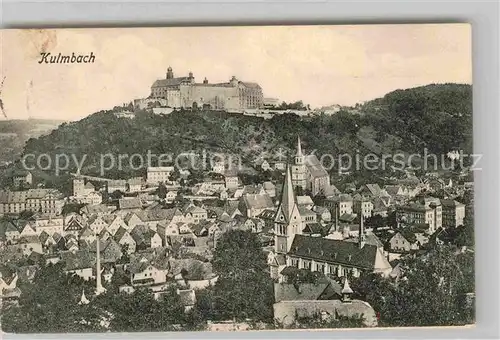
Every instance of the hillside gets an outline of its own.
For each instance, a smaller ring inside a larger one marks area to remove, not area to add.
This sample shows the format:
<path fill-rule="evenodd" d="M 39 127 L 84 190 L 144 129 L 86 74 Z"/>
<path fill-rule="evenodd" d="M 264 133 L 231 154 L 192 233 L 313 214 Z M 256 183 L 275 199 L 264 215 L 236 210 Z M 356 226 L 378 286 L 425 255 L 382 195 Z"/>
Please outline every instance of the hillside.
<path fill-rule="evenodd" d="M 358 152 L 363 155 L 369 152 L 381 155 L 398 151 L 406 153 L 423 152 L 424 147 L 435 153 L 445 153 L 453 149 L 463 149 L 465 153 L 472 151 L 472 88 L 468 85 L 444 84 L 394 91 L 381 98 L 369 102 L 359 107 L 359 114 L 353 114 L 342 110 L 334 115 L 318 115 L 313 117 L 301 118 L 293 114 L 277 115 L 267 121 L 261 118 L 211 111 L 185 112 L 174 112 L 167 116 L 157 116 L 144 111 L 136 112 L 136 119 L 116 118 L 111 111 L 101 111 L 77 122 L 62 124 L 48 135 L 28 140 L 23 153 L 37 154 L 46 153 L 54 155 L 58 153 L 74 154 L 80 159 L 85 153 L 87 157 L 84 173 L 97 174 L 100 154 L 147 154 L 148 150 L 153 154 L 178 153 L 192 151 L 225 152 L 242 155 L 247 163 L 262 153 L 275 154 L 281 148 L 287 149 L 295 147 L 297 135 L 303 140 L 303 148 L 309 152 L 315 149 L 318 156 L 327 153 L 335 157 L 344 152 L 354 156 Z M 125 167 L 108 173 L 109 177 L 128 177 L 142 172 Z M 76 166 L 69 169 L 74 171 Z"/>
<path fill-rule="evenodd" d="M 2 146 L 0 149 L 0 166 L 16 160 L 22 152 L 26 142 L 29 139 L 38 137 L 52 130 L 62 123 L 62 121 L 35 119 L 30 119 L 28 120 L 0 120 L 0 145 Z"/>

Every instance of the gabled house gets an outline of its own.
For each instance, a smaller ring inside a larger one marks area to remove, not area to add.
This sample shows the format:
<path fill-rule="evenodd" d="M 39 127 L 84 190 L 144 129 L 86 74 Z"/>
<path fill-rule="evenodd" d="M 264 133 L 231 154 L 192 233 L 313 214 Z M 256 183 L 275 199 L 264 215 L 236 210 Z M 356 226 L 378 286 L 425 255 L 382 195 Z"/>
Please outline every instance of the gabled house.
<path fill-rule="evenodd" d="M 85 241 L 89 244 L 95 240 L 96 236 L 96 234 L 89 228 L 91 227 L 87 227 L 81 231 L 80 234 L 80 239 Z"/>
<path fill-rule="evenodd" d="M 152 230 L 148 226 L 142 225 L 137 225 L 130 233 L 136 244 L 136 250 L 138 251 L 150 248 L 158 248 L 162 246 L 162 239 L 158 233 Z"/>
<path fill-rule="evenodd" d="M 89 218 L 88 223 L 89 228 L 93 231 L 92 232 L 99 234 L 107 225 L 106 221 L 99 215 L 93 215 L 93 216 Z"/>
<path fill-rule="evenodd" d="M 104 214 L 103 219 L 107 224 L 106 229 L 113 236 L 120 227 L 127 229 L 127 225 L 123 219 L 118 215 L 105 215 Z"/>
<path fill-rule="evenodd" d="M 362 185 L 358 191 L 362 196 L 374 198 L 372 197 L 380 197 L 382 194 L 382 190 L 378 184 L 364 184 L 366 185 Z"/>
<path fill-rule="evenodd" d="M 20 233 L 19 231 L 13 223 L 9 221 L 0 221 L 0 237 L 1 239 L 2 235 L 5 240 L 5 242 L 11 244 L 16 242 L 20 237 Z"/>
<path fill-rule="evenodd" d="M 244 229 L 252 231 L 254 233 L 260 233 L 264 229 L 265 225 L 264 221 L 258 218 L 247 218 L 244 223 Z"/>
<path fill-rule="evenodd" d="M 257 217 L 263 211 L 267 209 L 274 209 L 274 204 L 270 196 L 267 193 L 262 195 L 258 194 L 248 194 L 244 196 L 242 201 L 241 210 L 245 211 L 247 217 L 252 218 Z"/>
<path fill-rule="evenodd" d="M 122 250 L 122 246 L 112 238 L 109 238 L 105 240 L 100 239 L 100 244 L 101 264 L 111 264 L 115 263 L 120 260 L 123 254 Z M 95 239 L 89 246 L 89 250 L 94 258 L 96 257 L 97 251 L 97 247 Z"/>
<path fill-rule="evenodd" d="M 362 317 L 363 325 L 367 327 L 373 327 L 377 325 L 377 317 L 375 311 L 367 302 L 351 298 L 353 291 L 350 287 L 347 278 L 344 281 L 343 286 L 336 282 L 328 278 L 317 284 L 304 283 L 300 284 L 275 283 L 274 287 L 275 295 L 275 304 L 273 305 L 274 319 L 284 327 L 288 328 L 296 324 L 302 318 L 315 318 L 319 321 L 324 321 L 335 320 L 341 317 L 347 318 Z"/>
<path fill-rule="evenodd" d="M 387 247 L 389 251 L 398 253 L 405 252 L 409 252 L 413 250 L 417 250 L 421 248 L 425 244 L 429 241 L 428 237 L 423 233 L 408 229 L 404 229 L 397 232 L 389 239 L 387 243 Z"/>
<path fill-rule="evenodd" d="M 60 253 L 61 260 L 64 264 L 64 270 L 67 274 L 72 275 L 76 275 L 87 281 L 91 279 L 95 279 L 95 274 L 93 269 L 95 266 L 96 258 L 87 250 L 73 251 L 75 252 L 69 251 Z"/>
<path fill-rule="evenodd" d="M 207 210 L 203 209 L 203 208 L 195 206 L 193 203 L 189 203 L 183 210 L 184 210 L 184 221 L 187 223 L 199 223 L 204 220 L 207 220 L 208 216 L 207 215 Z"/>
<path fill-rule="evenodd" d="M 179 226 L 175 223 L 171 223 L 160 222 L 157 226 L 157 232 L 163 239 L 167 236 L 174 235 L 179 235 L 180 233 Z"/>
<path fill-rule="evenodd" d="M 309 210 L 314 206 L 314 203 L 311 197 L 309 196 L 296 196 L 297 204 L 300 207 L 302 207 Z"/>
<path fill-rule="evenodd" d="M 167 253 L 160 252 L 160 254 L 138 254 L 138 256 L 132 256 L 130 264 L 126 267 L 126 271 L 130 276 L 130 281 L 133 286 L 147 286 L 163 284 L 167 281 L 167 276 L 169 269 Z"/>
<path fill-rule="evenodd" d="M 40 242 L 45 250 L 55 245 L 56 243 L 52 236 L 47 233 L 44 230 L 39 236 Z"/>
<path fill-rule="evenodd" d="M 129 230 L 130 231 L 137 225 L 139 225 L 143 223 L 143 222 L 136 213 L 133 212 L 127 213 L 123 219 L 126 225 L 125 229 Z"/>
<path fill-rule="evenodd" d="M 273 182 L 267 181 L 265 182 L 264 182 L 262 186 L 267 194 L 272 198 L 276 197 L 276 187 Z"/>
<path fill-rule="evenodd" d="M 0 300 L 11 290 L 15 289 L 17 286 L 18 276 L 16 272 L 16 270 L 5 265 L 1 265 L 3 266 L 0 266 Z"/>
<path fill-rule="evenodd" d="M 118 229 L 113 238 L 120 246 L 128 248 L 127 249 L 127 253 L 130 254 L 135 253 L 136 249 L 136 243 L 134 239 L 126 229 L 122 227 Z"/>
<path fill-rule="evenodd" d="M 72 235 L 77 235 L 84 229 L 84 225 L 85 223 L 79 219 L 75 218 L 73 218 L 69 220 L 69 221 L 64 227 L 63 235 L 74 234 Z"/>
<path fill-rule="evenodd" d="M 29 222 L 25 224 L 20 233 L 20 237 L 27 236 L 34 236 L 38 235 L 33 224 Z"/>
<path fill-rule="evenodd" d="M 331 222 L 331 214 L 329 210 L 325 207 L 319 206 L 315 206 L 311 209 L 316 213 L 317 217 L 317 220 L 322 222 L 325 223 Z"/>
<path fill-rule="evenodd" d="M 38 236 L 25 236 L 20 238 L 19 237 L 18 244 L 19 248 L 22 249 L 23 254 L 27 256 L 29 256 L 32 252 L 43 253 L 43 247 L 41 242 Z"/>

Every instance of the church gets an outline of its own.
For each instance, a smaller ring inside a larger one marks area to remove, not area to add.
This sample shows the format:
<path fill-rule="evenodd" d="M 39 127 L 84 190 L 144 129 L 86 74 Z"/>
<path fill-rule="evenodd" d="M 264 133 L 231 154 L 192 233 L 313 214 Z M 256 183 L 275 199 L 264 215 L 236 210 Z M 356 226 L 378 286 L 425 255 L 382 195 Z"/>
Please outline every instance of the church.
<path fill-rule="evenodd" d="M 315 154 L 305 156 L 302 151 L 300 137 L 298 137 L 296 153 L 294 159 L 294 163 L 292 167 L 292 182 L 294 188 L 300 187 L 304 190 L 310 190 L 312 197 L 322 193 L 326 196 L 331 188 L 329 175 L 323 167 Z"/>
<path fill-rule="evenodd" d="M 151 98 L 165 99 L 168 107 L 175 108 L 206 108 L 218 110 L 230 110 L 257 109 L 263 107 L 263 94 L 262 89 L 259 84 L 251 82 L 244 82 L 237 79 L 233 76 L 227 83 L 211 83 L 205 78 L 202 83 L 197 83 L 192 72 L 189 72 L 188 76 L 178 77 L 174 77 L 173 69 L 169 66 L 165 78 L 156 80 L 151 87 Z"/>
<path fill-rule="evenodd" d="M 294 189 L 290 166 L 287 166 L 281 199 L 274 218 L 275 234 L 275 247 L 273 257 L 270 261 L 271 276 L 275 279 L 282 280 L 282 271 L 287 267 L 303 268 L 312 271 L 317 271 L 339 277 L 350 276 L 358 277 L 363 272 L 373 272 L 388 275 L 392 269 L 381 248 L 376 245 L 366 241 L 363 217 L 359 223 L 359 236 L 356 241 L 317 236 L 313 236 L 307 232 L 310 226 L 316 223 L 307 209 L 298 204 Z"/>

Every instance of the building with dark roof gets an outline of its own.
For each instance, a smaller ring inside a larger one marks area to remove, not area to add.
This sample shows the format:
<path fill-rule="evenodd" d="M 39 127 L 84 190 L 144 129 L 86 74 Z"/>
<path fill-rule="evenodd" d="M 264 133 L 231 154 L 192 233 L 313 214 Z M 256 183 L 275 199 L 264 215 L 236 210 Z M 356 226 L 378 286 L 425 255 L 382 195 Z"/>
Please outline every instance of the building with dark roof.
<path fill-rule="evenodd" d="M 367 243 L 363 217 L 359 219 L 359 230 L 356 242 L 327 238 L 322 237 L 329 232 L 316 222 L 314 218 L 312 222 L 307 220 L 308 215 L 304 208 L 299 206 L 293 188 L 291 171 L 288 165 L 286 172 L 281 199 L 275 217 L 275 253 L 284 257 L 284 263 L 271 265 L 271 273 L 279 280 L 283 280 L 281 273 L 285 266 L 292 266 L 297 268 L 320 272 L 324 274 L 332 274 L 339 277 L 350 275 L 357 277 L 363 272 L 373 272 L 388 275 L 392 269 L 379 244 Z M 276 272 L 281 274 L 276 277 Z M 312 216 L 316 216 L 313 211 Z"/>
<path fill-rule="evenodd" d="M 361 318 L 364 325 L 368 327 L 372 327 L 377 325 L 377 318 L 374 309 L 366 302 L 360 300 L 350 299 L 353 292 L 349 285 L 348 280 L 345 279 L 342 289 L 337 282 L 334 287 L 327 283 L 290 285 L 292 284 L 275 284 L 275 303 L 273 306 L 274 318 L 277 323 L 286 328 L 291 327 L 299 323 L 301 319 L 335 320 L 341 317 L 350 318 Z"/>

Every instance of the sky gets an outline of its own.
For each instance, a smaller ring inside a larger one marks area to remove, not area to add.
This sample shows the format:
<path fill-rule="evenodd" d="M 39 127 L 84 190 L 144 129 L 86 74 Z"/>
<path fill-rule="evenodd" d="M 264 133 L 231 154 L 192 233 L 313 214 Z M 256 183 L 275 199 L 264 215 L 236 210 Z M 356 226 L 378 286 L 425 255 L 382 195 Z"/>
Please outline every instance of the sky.
<path fill-rule="evenodd" d="M 1 97 L 8 119 L 25 119 L 30 117 L 69 120 L 76 120 L 98 111 L 148 96 L 153 81 L 164 77 L 168 67 L 172 66 L 175 76 L 185 76 L 191 71 L 199 83 L 207 76 L 208 82 L 226 82 L 234 75 L 240 80 L 260 83 L 265 97 L 274 97 L 287 102 L 301 100 L 312 107 L 318 107 L 335 104 L 350 105 L 380 97 L 391 91 L 435 83 L 472 83 L 471 27 L 467 24 L 400 24 L 390 25 L 286 26 L 141 28 L 0 30 L 0 79 L 4 79 Z M 38 64 L 42 51 L 54 54 L 95 54 L 96 62 L 87 64 Z"/>

